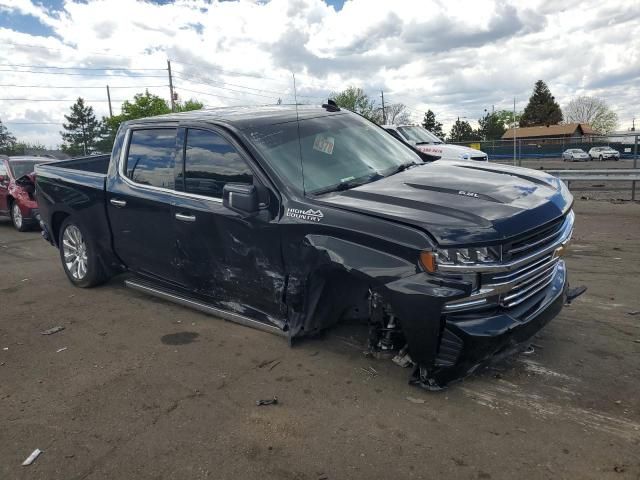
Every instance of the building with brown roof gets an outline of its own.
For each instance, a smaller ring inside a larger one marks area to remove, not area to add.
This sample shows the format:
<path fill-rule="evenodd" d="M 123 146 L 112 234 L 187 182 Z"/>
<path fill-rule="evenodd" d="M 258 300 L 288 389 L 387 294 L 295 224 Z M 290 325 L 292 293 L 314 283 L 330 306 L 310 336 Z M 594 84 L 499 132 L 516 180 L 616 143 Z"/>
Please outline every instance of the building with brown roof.
<path fill-rule="evenodd" d="M 597 134 L 589 124 L 581 123 L 570 123 L 563 124 L 544 126 L 524 127 L 515 129 L 511 128 L 506 131 L 501 138 L 504 140 L 513 140 L 514 134 L 517 139 L 528 140 L 534 140 L 538 143 L 556 143 L 579 142 L 586 142 L 590 141 L 591 137 Z"/>

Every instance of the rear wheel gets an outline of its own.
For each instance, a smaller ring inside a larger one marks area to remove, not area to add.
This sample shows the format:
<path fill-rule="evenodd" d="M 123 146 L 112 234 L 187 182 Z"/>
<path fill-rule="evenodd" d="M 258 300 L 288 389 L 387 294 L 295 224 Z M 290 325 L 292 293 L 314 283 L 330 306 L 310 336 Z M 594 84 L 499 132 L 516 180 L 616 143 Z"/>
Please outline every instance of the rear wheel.
<path fill-rule="evenodd" d="M 71 282 L 76 286 L 84 288 L 91 287 L 104 282 L 107 278 L 97 253 L 97 249 L 88 232 L 71 218 L 67 218 L 63 223 L 60 229 L 59 244 L 60 255 L 65 273 Z"/>
<path fill-rule="evenodd" d="M 27 223 L 23 217 L 20 209 L 18 203 L 14 201 L 11 205 L 11 218 L 14 226 L 18 231 L 23 232 L 27 231 L 28 227 Z"/>

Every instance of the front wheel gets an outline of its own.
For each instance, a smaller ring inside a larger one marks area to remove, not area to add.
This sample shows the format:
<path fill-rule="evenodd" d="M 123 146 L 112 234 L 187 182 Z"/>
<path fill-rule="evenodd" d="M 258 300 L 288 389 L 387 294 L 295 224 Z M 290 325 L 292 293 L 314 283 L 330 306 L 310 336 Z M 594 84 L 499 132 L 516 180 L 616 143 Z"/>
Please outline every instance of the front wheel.
<path fill-rule="evenodd" d="M 602 155 L 599 156 L 599 161 L 602 162 L 604 160 Z"/>
<path fill-rule="evenodd" d="M 97 253 L 97 249 L 88 232 L 71 218 L 67 218 L 63 223 L 60 230 L 59 245 L 60 254 L 64 270 L 68 278 L 74 285 L 82 288 L 86 288 L 94 286 L 104 282 L 107 278 Z"/>
<path fill-rule="evenodd" d="M 14 201 L 11 207 L 11 217 L 14 227 L 20 232 L 24 232 L 28 230 L 28 226 L 27 223 L 23 217 L 20 209 L 18 203 Z"/>

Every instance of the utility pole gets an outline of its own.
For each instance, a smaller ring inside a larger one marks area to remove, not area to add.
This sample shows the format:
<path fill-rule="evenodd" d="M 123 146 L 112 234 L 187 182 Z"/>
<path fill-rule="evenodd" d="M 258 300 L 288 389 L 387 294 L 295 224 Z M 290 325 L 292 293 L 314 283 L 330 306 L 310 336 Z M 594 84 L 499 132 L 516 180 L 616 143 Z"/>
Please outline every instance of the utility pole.
<path fill-rule="evenodd" d="M 517 135 L 516 124 L 516 100 L 514 96 L 513 109 L 513 128 L 514 132 L 513 139 L 514 137 L 513 144 L 513 161 L 514 167 L 516 164 L 516 139 Z"/>
<path fill-rule="evenodd" d="M 383 124 L 386 124 L 386 116 L 384 98 L 384 94 L 383 90 L 381 90 L 382 106 Z"/>
<path fill-rule="evenodd" d="M 168 69 L 169 83 L 170 92 L 171 106 L 171 111 L 174 112 L 175 110 L 175 101 L 173 85 L 172 76 L 171 65 L 170 60 L 167 60 Z"/>
<path fill-rule="evenodd" d="M 110 117 L 111 119 L 113 117 L 111 100 L 109 86 L 107 84 L 106 88 L 107 92 L 109 111 Z"/>

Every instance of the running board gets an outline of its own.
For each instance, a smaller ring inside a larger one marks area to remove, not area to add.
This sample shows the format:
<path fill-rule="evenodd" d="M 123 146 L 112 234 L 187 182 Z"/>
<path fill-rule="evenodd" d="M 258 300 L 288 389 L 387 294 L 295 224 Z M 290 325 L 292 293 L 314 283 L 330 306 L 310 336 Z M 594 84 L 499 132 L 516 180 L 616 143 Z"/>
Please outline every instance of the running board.
<path fill-rule="evenodd" d="M 246 326 L 278 335 L 286 337 L 287 333 L 276 327 L 248 317 L 232 312 L 227 311 L 172 293 L 165 290 L 132 280 L 125 280 L 125 286 L 132 289 L 187 307 L 197 310 L 204 313 Z"/>

